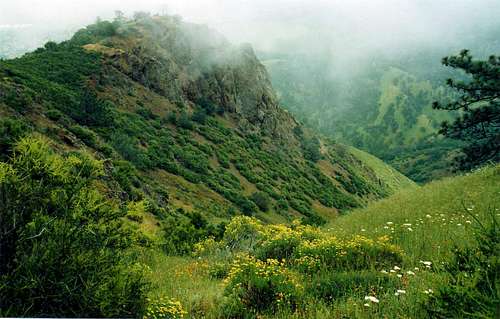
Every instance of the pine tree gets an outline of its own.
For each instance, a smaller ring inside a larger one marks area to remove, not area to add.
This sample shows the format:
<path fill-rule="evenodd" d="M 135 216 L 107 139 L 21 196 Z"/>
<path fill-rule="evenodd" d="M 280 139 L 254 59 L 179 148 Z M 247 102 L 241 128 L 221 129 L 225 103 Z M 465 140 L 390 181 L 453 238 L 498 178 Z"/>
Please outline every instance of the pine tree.
<path fill-rule="evenodd" d="M 491 55 L 487 61 L 473 59 L 468 50 L 463 50 L 459 55 L 446 57 L 442 61 L 443 65 L 464 71 L 466 75 L 472 78 L 469 82 L 448 79 L 446 84 L 458 92 L 459 96 L 455 101 L 445 104 L 434 102 L 433 107 L 437 109 L 453 111 L 459 111 L 459 116 L 451 123 L 443 121 L 440 132 L 444 136 L 465 141 L 466 145 L 463 149 L 464 156 L 460 162 L 462 169 L 469 169 L 487 162 L 498 162 L 500 158 L 500 57 Z"/>

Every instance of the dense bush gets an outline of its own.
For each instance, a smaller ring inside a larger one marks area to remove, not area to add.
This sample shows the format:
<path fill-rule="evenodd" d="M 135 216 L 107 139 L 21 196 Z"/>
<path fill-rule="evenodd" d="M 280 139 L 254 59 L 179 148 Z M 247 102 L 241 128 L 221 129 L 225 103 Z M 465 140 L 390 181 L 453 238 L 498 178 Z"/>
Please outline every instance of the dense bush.
<path fill-rule="evenodd" d="M 249 311 L 254 314 L 266 311 L 270 311 L 274 313 L 280 309 L 296 309 L 301 300 L 303 288 L 299 281 L 299 277 L 295 274 L 287 269 L 284 264 L 272 259 L 261 261 L 246 255 L 236 257 L 228 276 L 225 280 L 225 288 L 224 292 L 226 299 L 222 307 L 222 312 L 227 316 L 240 318 L 249 317 Z"/>
<path fill-rule="evenodd" d="M 176 255 L 186 254 L 192 252 L 195 244 L 209 237 L 219 239 L 223 236 L 225 224 L 220 224 L 215 226 L 208 223 L 205 217 L 198 212 L 193 212 L 186 214 L 186 218 L 175 218 L 171 217 L 165 220 L 162 227 L 165 234 L 164 241 L 162 244 L 164 251 L 169 254 Z"/>
<path fill-rule="evenodd" d="M 297 248 L 297 257 L 304 257 L 313 258 L 320 262 L 321 265 L 338 270 L 382 269 L 385 267 L 390 267 L 401 264 L 403 260 L 402 251 L 397 247 L 389 243 L 389 237 L 382 237 L 375 241 L 361 236 L 357 236 L 349 240 L 341 240 L 334 237 L 328 237 L 310 241 L 305 241 Z"/>
<path fill-rule="evenodd" d="M 97 143 L 97 137 L 95 133 L 91 130 L 83 126 L 78 125 L 74 125 L 69 128 L 69 130 L 85 143 L 87 146 L 92 147 L 96 147 Z"/>
<path fill-rule="evenodd" d="M 0 163 L 0 261 L 0 316 L 59 316 L 82 317 L 136 317 L 142 312 L 145 301 L 145 284 L 141 265 L 132 263 L 128 251 L 135 241 L 135 234 L 122 228 L 121 213 L 95 189 L 95 181 L 103 172 L 101 164 L 85 155 L 75 154 L 63 157 L 53 153 L 45 141 L 37 138 L 23 138 L 17 145 L 10 163 Z"/>
<path fill-rule="evenodd" d="M 250 198 L 257 206 L 261 211 L 266 212 L 269 210 L 270 206 L 270 201 L 269 197 L 266 193 L 262 192 L 256 192 L 252 194 Z"/>
<path fill-rule="evenodd" d="M 29 130 L 28 126 L 22 121 L 14 119 L 7 118 L 3 119 L 0 119 L 0 160 L 6 159 L 8 155 L 9 155 L 16 140 L 25 135 Z"/>

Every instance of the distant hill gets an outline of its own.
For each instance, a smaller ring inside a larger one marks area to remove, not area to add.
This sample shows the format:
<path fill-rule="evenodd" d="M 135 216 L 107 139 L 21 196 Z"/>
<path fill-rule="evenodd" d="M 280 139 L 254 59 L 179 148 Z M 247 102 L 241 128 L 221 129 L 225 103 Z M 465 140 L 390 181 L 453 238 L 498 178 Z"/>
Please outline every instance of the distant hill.
<path fill-rule="evenodd" d="M 340 69 L 347 74 L 335 73 L 334 62 L 330 56 L 319 53 L 297 54 L 290 52 L 261 52 L 260 56 L 270 73 L 273 84 L 283 105 L 287 109 L 308 127 L 313 127 L 322 133 L 339 141 L 365 150 L 381 158 L 414 180 L 420 182 L 424 182 L 452 174 L 454 170 L 454 158 L 459 155 L 460 143 L 452 140 L 447 140 L 437 134 L 441 121 L 452 118 L 452 114 L 431 109 L 432 102 L 437 100 L 444 101 L 453 98 L 453 94 L 444 85 L 445 80 L 450 77 L 463 76 L 440 66 L 440 61 L 443 56 L 455 53 L 441 49 L 407 53 L 393 57 L 369 55 L 357 65 Z M 495 31 L 463 44 L 468 45 L 477 56 L 488 56 L 500 48 L 500 44 L 494 37 Z"/>

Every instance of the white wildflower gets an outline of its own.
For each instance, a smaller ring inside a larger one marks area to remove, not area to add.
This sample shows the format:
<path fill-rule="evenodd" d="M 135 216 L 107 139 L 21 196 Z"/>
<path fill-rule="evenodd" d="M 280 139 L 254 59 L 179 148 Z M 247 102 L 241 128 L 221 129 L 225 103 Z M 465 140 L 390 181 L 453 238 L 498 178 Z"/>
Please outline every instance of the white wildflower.
<path fill-rule="evenodd" d="M 374 303 L 379 303 L 379 299 L 375 298 L 377 297 L 371 296 L 365 296 L 365 298 L 363 299 L 368 300 Z"/>

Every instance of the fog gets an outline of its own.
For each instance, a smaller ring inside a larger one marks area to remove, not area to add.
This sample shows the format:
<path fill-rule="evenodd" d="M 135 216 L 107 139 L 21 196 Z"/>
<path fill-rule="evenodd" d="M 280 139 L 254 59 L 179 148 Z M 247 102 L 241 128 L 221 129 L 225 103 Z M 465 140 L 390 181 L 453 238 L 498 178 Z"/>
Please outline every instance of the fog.
<path fill-rule="evenodd" d="M 0 30 L 22 30 L 24 34 L 36 35 L 28 46 L 35 47 L 50 39 L 61 40 L 80 27 L 92 22 L 99 16 L 104 19 L 113 17 L 115 10 L 120 10 L 129 15 L 140 10 L 155 13 L 179 14 L 186 21 L 206 24 L 222 33 L 233 43 L 250 42 L 258 51 L 273 51 L 315 54 L 330 54 L 335 57 L 337 66 L 346 66 L 373 53 L 385 55 L 398 54 L 405 51 L 427 48 L 449 47 L 455 49 L 461 48 L 485 31 L 500 30 L 500 1 L 496 0 L 218 0 L 98 0 L 77 1 L 59 0 L 0 0 Z"/>

